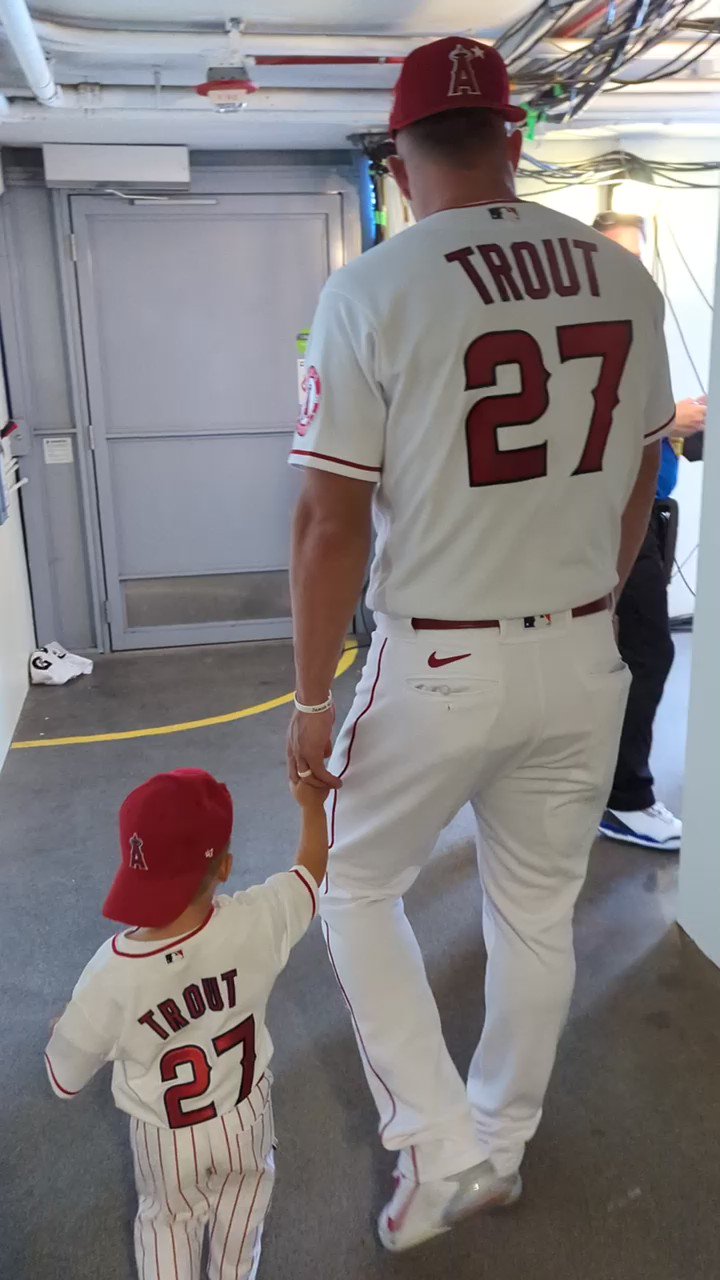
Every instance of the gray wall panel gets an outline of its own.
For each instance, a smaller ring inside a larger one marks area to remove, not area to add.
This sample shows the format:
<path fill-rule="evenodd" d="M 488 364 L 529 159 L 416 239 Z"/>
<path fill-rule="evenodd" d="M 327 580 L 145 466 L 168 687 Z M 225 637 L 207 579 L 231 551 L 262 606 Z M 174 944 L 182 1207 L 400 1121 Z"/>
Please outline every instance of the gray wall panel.
<path fill-rule="evenodd" d="M 83 356 L 77 339 L 76 297 L 67 237 L 67 200 L 62 194 L 54 200 L 43 185 L 39 153 L 4 149 L 3 158 L 7 188 L 0 201 L 0 315 L 7 364 L 11 413 L 28 423 L 28 452 L 21 465 L 30 482 L 24 491 L 24 507 L 34 604 L 40 642 L 56 637 L 74 649 L 102 647 L 103 635 L 95 633 L 104 591 L 101 568 L 91 557 L 95 500 L 92 455 L 81 455 L 86 478 L 84 502 L 78 451 L 86 447 L 87 429 L 84 388 L 78 389 Z M 341 191 L 346 255 L 353 256 L 360 250 L 360 209 L 357 159 L 349 153 L 225 153 L 192 155 L 193 189 L 218 192 Z M 43 437 L 58 434 L 73 436 L 74 463 L 48 466 L 43 459 Z M 66 288 L 61 291 L 58 253 L 68 253 L 63 265 Z"/>
<path fill-rule="evenodd" d="M 27 380 L 25 414 L 34 431 L 66 431 L 74 425 L 70 402 L 63 334 L 62 311 L 57 274 L 51 207 L 48 193 L 38 188 L 9 189 L 5 197 L 8 203 L 11 239 L 16 252 L 15 268 L 17 288 L 21 307 L 19 321 L 25 338 L 24 353 Z"/>
<path fill-rule="evenodd" d="M 31 578 L 39 644 L 57 638 L 73 649 L 93 648 L 96 642 L 91 617 L 91 598 L 86 556 L 87 538 L 81 513 L 77 442 L 70 400 L 69 382 L 50 195 L 42 186 L 10 186 L 1 199 L 7 254 L 0 297 L 7 364 L 9 397 L 12 414 L 27 424 L 29 454 L 22 458 L 21 469 L 30 481 L 23 495 Z M 55 434 L 72 435 L 74 463 L 58 466 L 44 464 L 43 437 Z"/>
<path fill-rule="evenodd" d="M 41 502 L 46 519 L 48 532 L 47 548 L 50 560 L 50 572 L 54 587 L 54 604 L 56 623 L 53 636 L 44 637 L 50 639 L 57 637 L 72 649 L 91 648 L 93 644 L 88 612 L 87 578 L 83 570 L 85 536 L 79 499 L 76 467 L 71 465 L 45 465 L 41 455 L 36 474 L 42 486 Z M 69 553 L 71 548 L 79 548 L 75 565 Z"/>
<path fill-rule="evenodd" d="M 124 578 L 272 569 L 287 566 L 291 512 L 298 487 L 297 473 L 286 464 L 292 436 L 283 434 L 245 436 L 112 441 L 111 450 L 120 573 Z"/>

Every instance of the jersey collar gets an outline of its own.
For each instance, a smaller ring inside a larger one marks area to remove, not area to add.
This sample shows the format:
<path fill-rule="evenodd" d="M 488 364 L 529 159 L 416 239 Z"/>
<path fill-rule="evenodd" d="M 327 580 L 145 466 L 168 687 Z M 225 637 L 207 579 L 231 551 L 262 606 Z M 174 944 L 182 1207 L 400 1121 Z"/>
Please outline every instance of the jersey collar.
<path fill-rule="evenodd" d="M 170 950 L 175 949 L 194 937 L 206 927 L 215 912 L 212 905 L 204 921 L 196 928 L 190 932 L 176 938 L 166 940 L 162 945 L 149 950 L 123 950 L 121 944 L 133 942 L 132 934 L 134 930 L 130 930 L 115 936 L 112 941 L 112 949 L 115 954 L 127 958 L 146 958 L 158 955 Z M 151 945 L 143 942 L 136 942 L 135 946 L 139 947 Z"/>

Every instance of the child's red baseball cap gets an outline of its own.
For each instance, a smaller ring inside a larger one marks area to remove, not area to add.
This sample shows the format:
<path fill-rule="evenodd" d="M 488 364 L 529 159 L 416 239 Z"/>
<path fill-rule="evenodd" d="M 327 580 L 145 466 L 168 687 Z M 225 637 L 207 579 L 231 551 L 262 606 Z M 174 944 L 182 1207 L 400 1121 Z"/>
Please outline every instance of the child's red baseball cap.
<path fill-rule="evenodd" d="M 501 55 L 492 47 L 469 38 L 450 36 L 418 47 L 406 58 L 395 88 L 389 127 L 392 134 L 420 120 L 452 110 L 476 108 L 494 112 L 509 122 L 521 124 L 526 120 L 526 111 L 510 103 L 510 89 L 507 68 Z"/>
<path fill-rule="evenodd" d="M 112 920 L 140 927 L 163 927 L 181 915 L 199 891 L 212 859 L 227 849 L 232 832 L 233 818 L 232 800 L 228 789 L 203 770 L 182 769 L 152 777 L 129 795 L 122 805 L 119 816 L 121 857 L 122 863 L 103 908 L 103 914 Z"/>

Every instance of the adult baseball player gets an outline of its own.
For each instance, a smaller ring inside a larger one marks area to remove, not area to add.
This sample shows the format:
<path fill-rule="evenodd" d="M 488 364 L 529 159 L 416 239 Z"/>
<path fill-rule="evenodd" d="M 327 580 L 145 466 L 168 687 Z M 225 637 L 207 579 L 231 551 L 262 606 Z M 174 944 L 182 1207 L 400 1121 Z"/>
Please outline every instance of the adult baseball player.
<path fill-rule="evenodd" d="M 61 1099 L 76 1096 L 106 1061 L 113 1061 L 113 1094 L 117 1106 L 128 1114 L 139 1203 L 135 1226 L 135 1248 L 139 1280 L 199 1280 L 204 1235 L 207 1229 L 209 1280 L 254 1280 L 259 1262 L 263 1224 L 274 1182 L 274 1130 L 270 1093 L 272 1044 L 265 1022 L 266 1005 L 275 980 L 314 916 L 318 884 L 324 876 L 327 856 L 327 832 L 321 794 L 299 786 L 296 793 L 303 808 L 303 833 L 294 868 L 242 893 L 214 898 L 214 890 L 229 877 L 232 861 L 228 848 L 232 826 L 232 803 L 227 789 L 202 770 L 182 770 L 154 777 L 127 797 L 120 815 L 122 864 L 104 909 L 105 915 L 141 926 L 107 940 L 86 967 L 46 1049 L 46 1066 L 53 1090 Z"/>
<path fill-rule="evenodd" d="M 289 735 L 290 772 L 332 785 L 330 874 L 321 904 L 330 956 L 347 999 L 386 1147 L 399 1153 L 395 1192 L 379 1219 L 380 1237 L 388 1249 L 408 1249 L 483 1207 L 512 1203 L 521 1192 L 519 1170 L 526 1144 L 536 1129 L 574 983 L 573 912 L 612 775 L 628 682 L 613 636 L 611 604 L 644 536 L 655 488 L 660 441 L 673 416 L 660 295 L 646 271 L 617 246 L 571 218 L 515 198 L 513 173 L 520 153 L 522 111 L 509 104 L 507 72 L 495 50 L 454 36 L 419 48 L 406 59 L 395 93 L 390 125 L 396 148 L 392 170 L 418 224 L 336 273 L 323 290 L 308 346 L 305 400 L 291 459 L 307 471 L 295 522 L 292 572 L 298 704 Z M 477 816 L 487 965 L 485 1026 L 465 1086 L 445 1047 L 437 1007 L 402 903 L 446 822 L 469 800 Z M 330 679 L 363 579 L 371 539 L 371 507 L 377 532 L 370 594 L 378 625 L 351 711 L 327 769 L 325 755 L 332 729 Z"/>

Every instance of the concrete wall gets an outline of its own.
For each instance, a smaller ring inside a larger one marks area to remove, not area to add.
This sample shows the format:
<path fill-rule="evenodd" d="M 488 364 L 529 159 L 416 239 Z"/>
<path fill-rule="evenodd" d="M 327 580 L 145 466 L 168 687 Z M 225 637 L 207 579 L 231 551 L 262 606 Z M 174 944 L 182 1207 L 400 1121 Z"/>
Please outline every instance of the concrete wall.
<path fill-rule="evenodd" d="M 10 497 L 9 520 L 0 527 L 0 768 L 12 738 L 28 686 L 28 657 L 34 643 L 33 621 L 18 493 Z M 8 416 L 4 385 L 0 370 L 0 422 L 4 423 Z M 0 467 L 11 459 L 7 445 L 0 445 Z"/>

